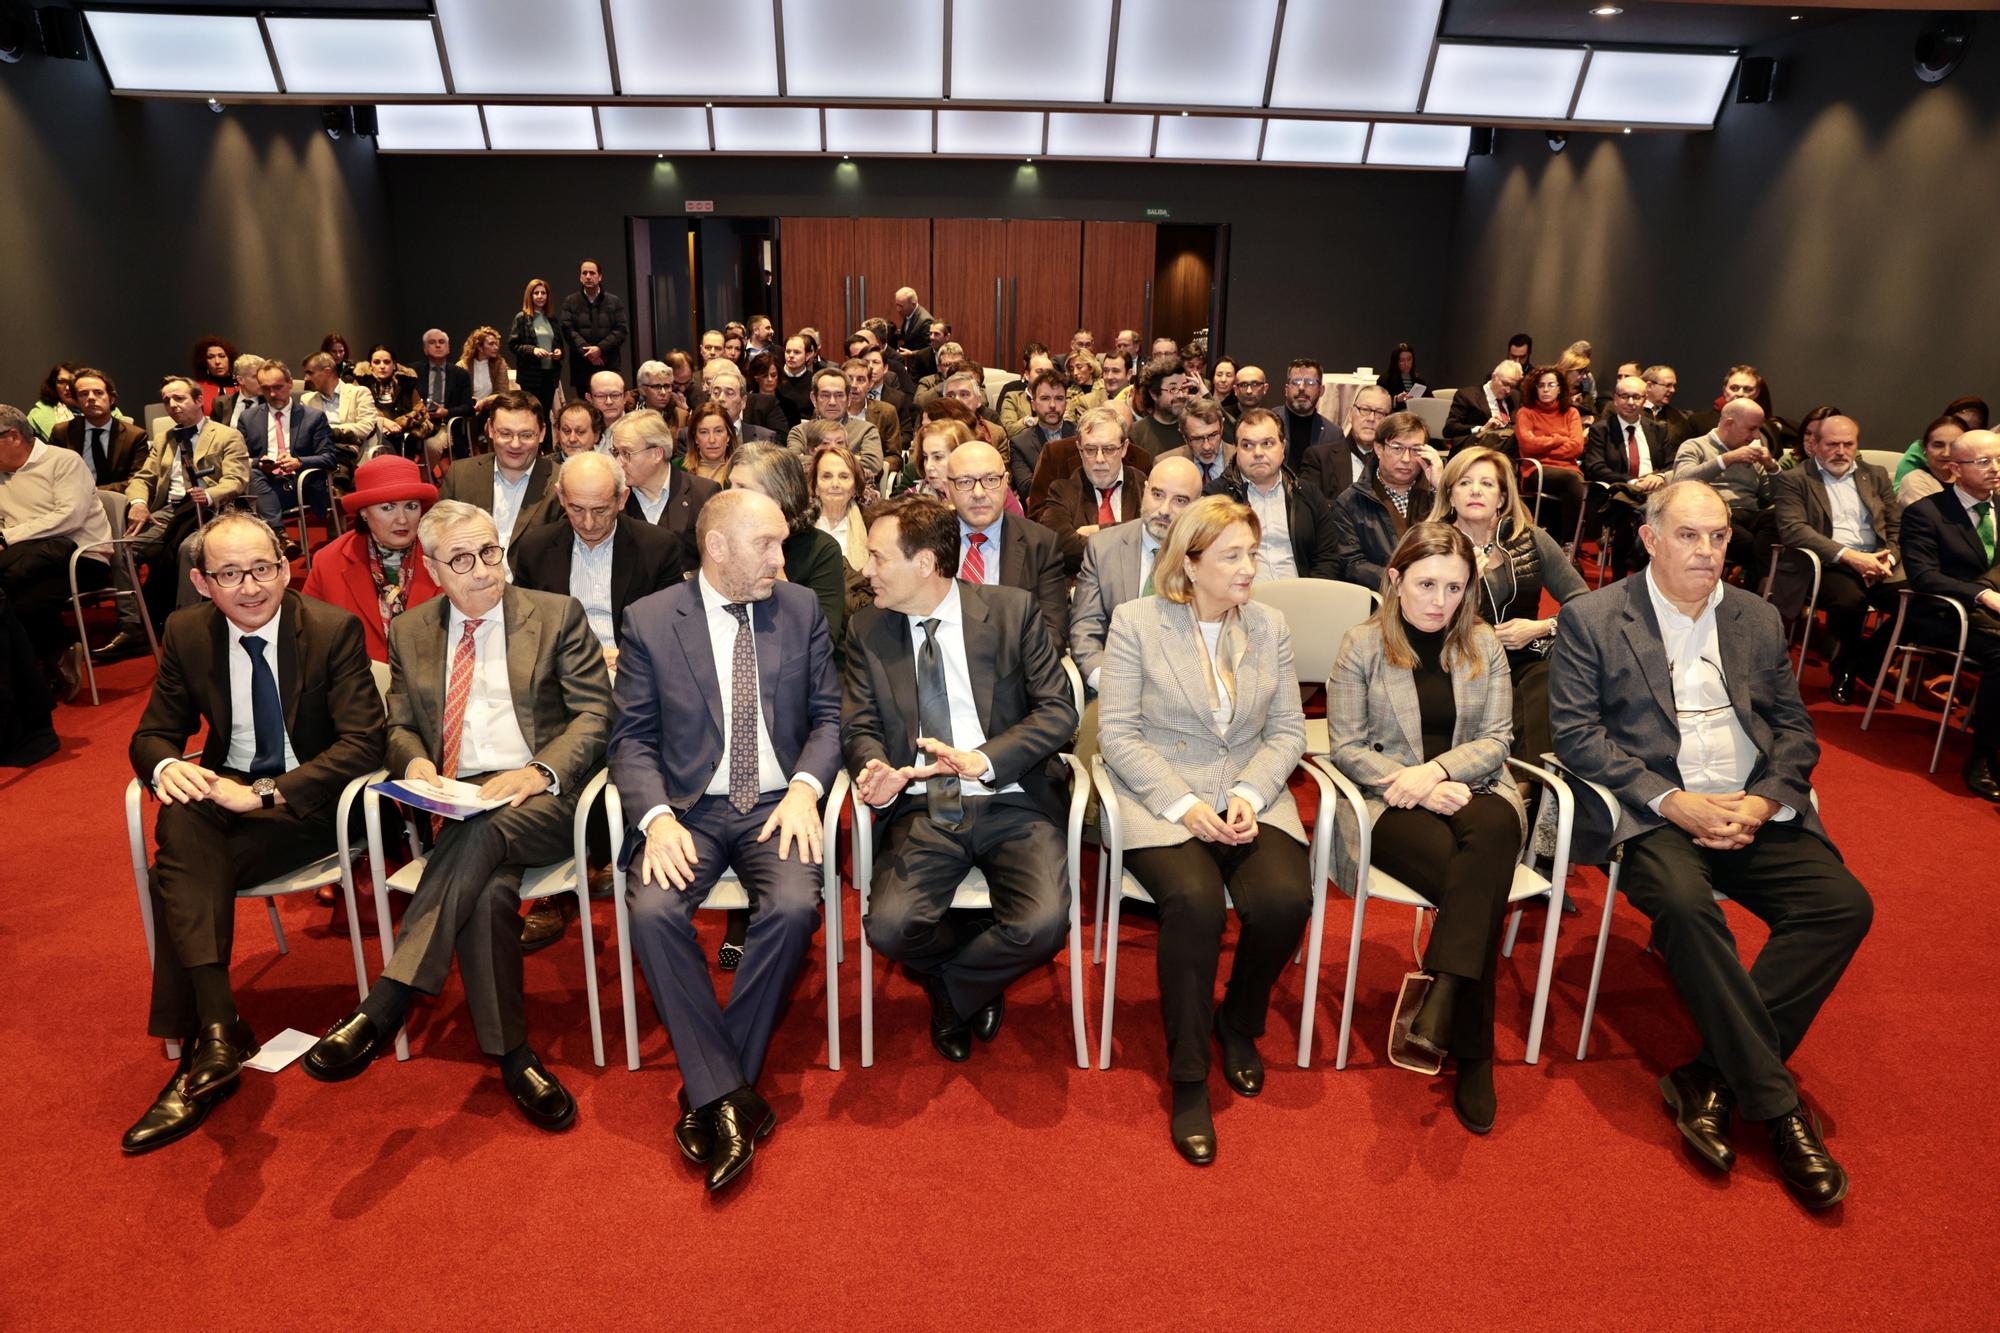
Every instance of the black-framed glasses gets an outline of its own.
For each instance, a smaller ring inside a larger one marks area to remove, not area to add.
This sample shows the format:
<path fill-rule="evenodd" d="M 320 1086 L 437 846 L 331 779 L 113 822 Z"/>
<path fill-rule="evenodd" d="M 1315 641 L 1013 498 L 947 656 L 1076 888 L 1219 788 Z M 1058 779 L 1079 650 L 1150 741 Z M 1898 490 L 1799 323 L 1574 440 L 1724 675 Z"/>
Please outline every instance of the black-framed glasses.
<path fill-rule="evenodd" d="M 505 548 L 495 543 L 489 543 L 475 552 L 465 551 L 451 557 L 445 562 L 454 572 L 463 575 L 471 572 L 474 568 L 475 560 L 488 566 L 498 566 L 505 557 Z"/>
<path fill-rule="evenodd" d="M 257 561 L 246 569 L 230 567 L 220 570 L 203 570 L 207 579 L 222 588 L 231 589 L 241 586 L 246 576 L 260 584 L 269 584 L 277 578 L 283 566 L 271 561 Z"/>
<path fill-rule="evenodd" d="M 996 493 L 1006 486 L 1006 477 L 1001 474 L 991 474 L 983 476 L 949 478 L 951 486 L 961 494 L 970 494 L 977 488 Z"/>

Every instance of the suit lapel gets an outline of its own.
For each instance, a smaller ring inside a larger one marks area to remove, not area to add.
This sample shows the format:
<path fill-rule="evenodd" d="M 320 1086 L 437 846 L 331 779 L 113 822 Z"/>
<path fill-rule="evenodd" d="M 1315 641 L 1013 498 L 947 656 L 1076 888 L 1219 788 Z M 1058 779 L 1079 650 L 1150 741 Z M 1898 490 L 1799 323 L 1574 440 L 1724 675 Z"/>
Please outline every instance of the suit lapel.
<path fill-rule="evenodd" d="M 1002 520 L 999 546 L 997 583 L 1004 586 L 1027 588 L 1031 586 L 1026 574 L 1025 543 L 1012 517 L 1008 516 Z"/>
<path fill-rule="evenodd" d="M 1750 695 L 1749 682 L 1753 667 L 1751 641 L 1741 625 L 1739 600 L 1725 592 L 1724 599 L 1716 609 L 1718 647 L 1721 656 L 1726 688 L 1734 709 L 1747 734 L 1753 714 L 1753 702 Z"/>
<path fill-rule="evenodd" d="M 905 734 L 900 737 L 890 737 L 885 726 L 884 742 L 889 747 L 891 760 L 898 757 L 897 743 L 902 746 L 901 755 L 914 756 L 914 742 L 920 726 L 920 713 L 917 693 L 916 666 L 912 644 L 912 629 L 909 617 L 901 613 L 888 613 L 877 622 L 878 652 L 889 684 L 891 698 L 898 713 L 907 723 Z"/>
<path fill-rule="evenodd" d="M 962 636 L 974 698 L 979 701 L 981 727 L 988 736 L 994 733 L 993 717 L 999 637 L 997 627 L 992 623 L 982 592 L 961 587 Z"/>
<path fill-rule="evenodd" d="M 210 695 L 214 703 L 214 716 L 211 728 L 211 744 L 220 743 L 215 755 L 218 763 L 226 754 L 233 725 L 233 701 L 230 674 L 230 639 L 226 617 L 211 603 L 211 630 Z"/>
<path fill-rule="evenodd" d="M 630 586 L 636 575 L 636 552 L 630 530 L 622 520 L 614 520 L 611 580 L 612 612 L 615 633 L 622 628 L 622 612 L 631 599 L 629 595 Z"/>
<path fill-rule="evenodd" d="M 1424 754 L 1420 703 L 1411 669 L 1391 667 L 1385 660 L 1383 678 L 1389 692 L 1392 711 L 1410 753 L 1420 757 Z M 1454 680 L 1455 700 L 1457 684 Z"/>
<path fill-rule="evenodd" d="M 503 595 L 503 616 L 507 638 L 507 654 L 509 685 L 518 722 L 531 751 L 538 749 L 533 687 L 537 664 L 543 653 L 543 623 L 531 600 L 510 587 Z"/>
<path fill-rule="evenodd" d="M 277 645 L 278 686 L 280 690 L 285 727 L 288 737 L 295 731 L 301 682 L 301 664 L 306 655 L 304 612 L 298 595 L 287 593 L 283 599 L 283 610 L 288 629 Z"/>
<path fill-rule="evenodd" d="M 1634 660 L 1669 724 L 1678 736 L 1678 715 L 1663 647 L 1663 637 L 1652 608 L 1643 573 L 1628 577 L 1627 605 L 1625 611 L 1624 633 L 1632 649 Z"/>
<path fill-rule="evenodd" d="M 1809 462 L 1804 465 L 1805 489 L 1817 511 L 1808 515 L 1808 521 L 1814 528 L 1831 533 L 1832 521 L 1830 498 L 1816 464 Z"/>
<path fill-rule="evenodd" d="M 1110 589 L 1112 596 L 1108 604 L 1114 608 L 1139 596 L 1144 584 L 1144 523 L 1134 523 L 1126 537 L 1113 584 Z"/>
<path fill-rule="evenodd" d="M 775 596 L 753 604 L 751 616 L 758 669 L 760 704 L 767 732 L 775 740 L 777 736 L 777 685 L 784 664 L 778 623 L 777 602 Z"/>
<path fill-rule="evenodd" d="M 1191 604 L 1162 602 L 1166 609 L 1164 622 L 1166 636 L 1181 641 L 1168 646 L 1167 655 L 1194 716 L 1212 721 L 1213 711 L 1210 703 L 1209 683 L 1204 676 L 1204 664 L 1207 660 L 1204 648 L 1198 641 L 1201 633 Z"/>
<path fill-rule="evenodd" d="M 708 708 L 717 736 L 723 735 L 720 687 L 717 679 L 704 599 L 698 581 L 687 585 L 691 594 L 680 601 L 673 627 L 685 659 L 688 673 Z"/>

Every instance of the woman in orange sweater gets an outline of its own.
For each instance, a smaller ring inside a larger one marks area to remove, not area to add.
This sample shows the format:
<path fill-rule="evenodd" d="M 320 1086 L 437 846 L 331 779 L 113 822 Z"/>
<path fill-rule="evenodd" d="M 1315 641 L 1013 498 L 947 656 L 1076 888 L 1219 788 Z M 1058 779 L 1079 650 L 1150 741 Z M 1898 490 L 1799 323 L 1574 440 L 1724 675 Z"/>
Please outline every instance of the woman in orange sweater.
<path fill-rule="evenodd" d="M 1542 494 L 1538 510 L 1538 524 L 1562 542 L 1572 542 L 1586 489 L 1579 465 L 1585 442 L 1585 429 L 1578 411 L 1569 404 L 1565 376 L 1557 366 L 1541 366 L 1530 372 L 1525 385 L 1524 402 L 1514 416 L 1520 458 L 1540 461 Z M 1533 482 L 1534 472 L 1524 467 L 1523 482 Z"/>

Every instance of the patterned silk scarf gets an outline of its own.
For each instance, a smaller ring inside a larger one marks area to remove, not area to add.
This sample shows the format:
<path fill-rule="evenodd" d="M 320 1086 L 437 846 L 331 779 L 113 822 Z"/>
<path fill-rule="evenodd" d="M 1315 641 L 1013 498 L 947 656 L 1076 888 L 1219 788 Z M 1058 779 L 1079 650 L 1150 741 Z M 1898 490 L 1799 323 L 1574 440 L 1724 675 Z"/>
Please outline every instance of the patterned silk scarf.
<path fill-rule="evenodd" d="M 385 634 L 391 621 L 406 608 L 408 588 L 406 579 L 402 578 L 403 566 L 410 552 L 391 552 L 380 546 L 372 536 L 367 535 L 369 573 L 378 597 L 378 609 Z"/>
<path fill-rule="evenodd" d="M 1215 657 L 1211 658 L 1199 618 L 1196 616 L 1196 640 L 1212 713 L 1227 709 L 1233 717 L 1238 691 L 1237 686 L 1238 672 L 1247 649 L 1247 632 L 1243 626 L 1240 608 L 1232 607 L 1222 618 Z M 1219 695 L 1216 688 L 1219 675 L 1223 693 Z M 1190 603 L 1190 616 L 1195 614 Z"/>

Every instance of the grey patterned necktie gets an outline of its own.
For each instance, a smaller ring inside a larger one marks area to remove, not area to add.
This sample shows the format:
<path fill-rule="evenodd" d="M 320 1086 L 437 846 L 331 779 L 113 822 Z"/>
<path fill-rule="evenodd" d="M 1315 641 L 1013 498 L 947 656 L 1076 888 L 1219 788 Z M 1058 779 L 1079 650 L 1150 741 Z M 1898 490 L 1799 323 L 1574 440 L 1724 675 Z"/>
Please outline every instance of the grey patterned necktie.
<path fill-rule="evenodd" d="M 724 608 L 739 624 L 732 657 L 729 801 L 738 814 L 746 814 L 756 805 L 758 794 L 757 712 L 758 708 L 754 635 L 749 623 L 747 605 L 732 602 Z"/>
<path fill-rule="evenodd" d="M 953 743 L 950 703 L 939 649 L 934 637 L 940 620 L 931 618 L 920 622 L 925 636 L 918 654 L 919 731 L 922 735 L 947 744 Z M 956 775 L 941 773 L 926 779 L 926 796 L 929 814 L 933 822 L 946 828 L 957 828 L 964 818 L 959 779 Z"/>

